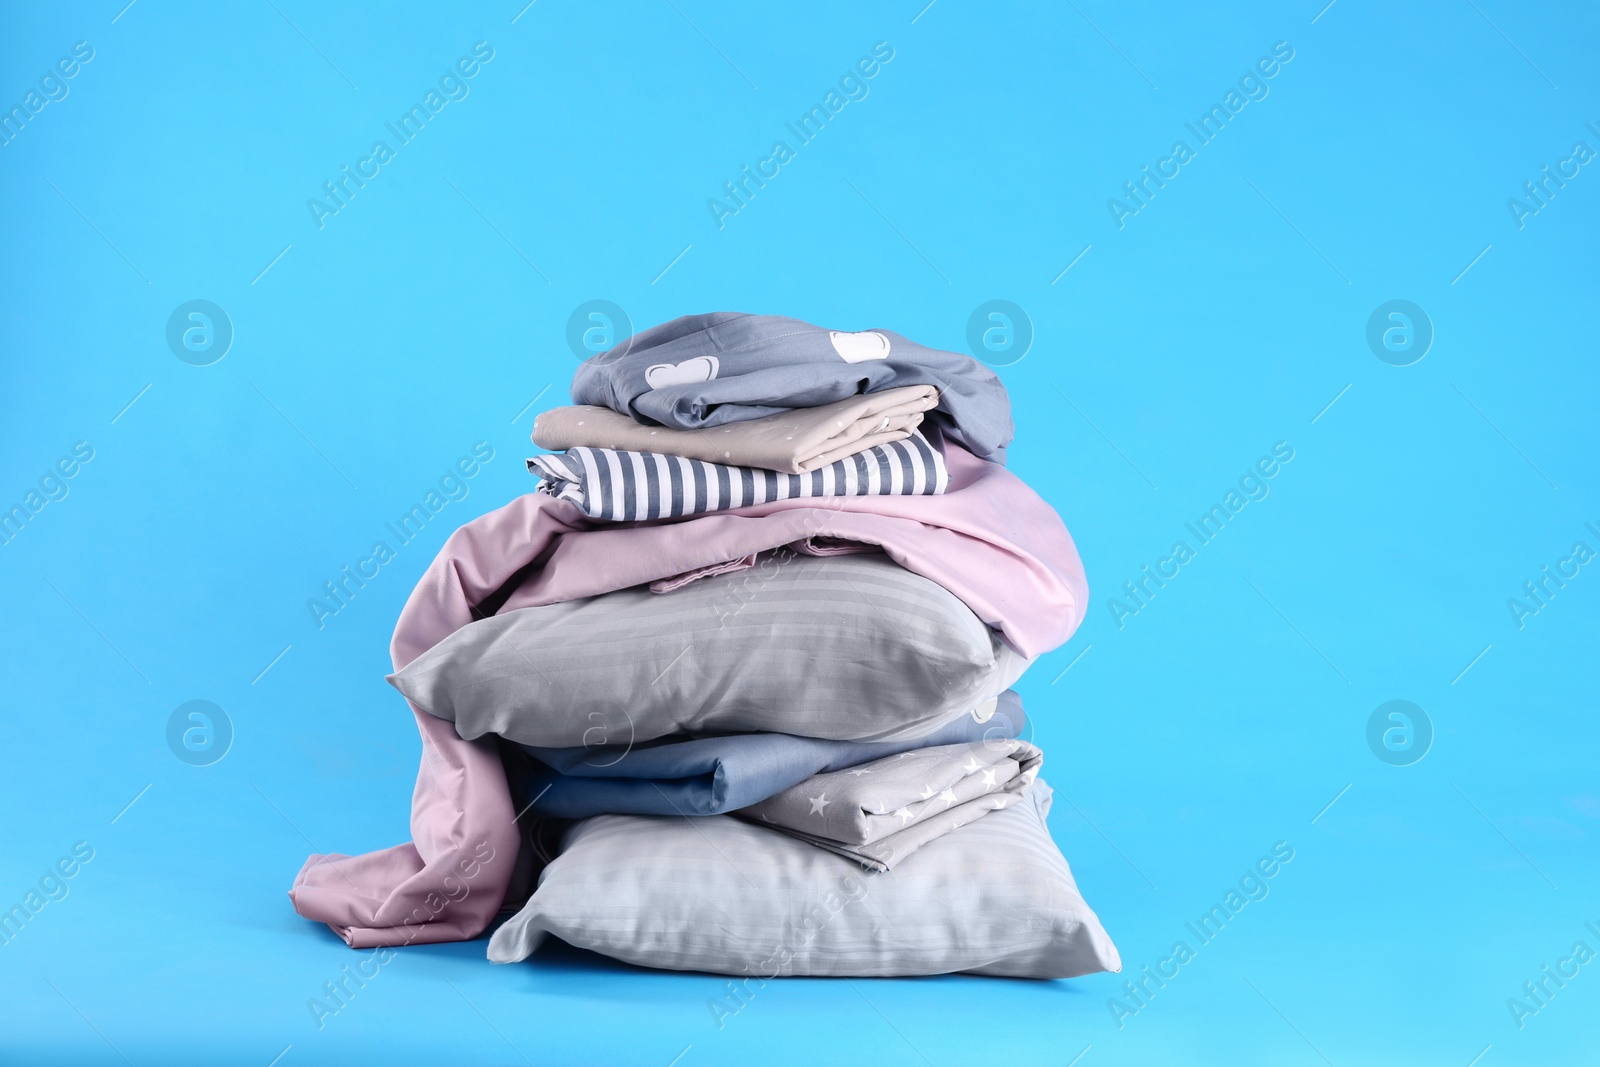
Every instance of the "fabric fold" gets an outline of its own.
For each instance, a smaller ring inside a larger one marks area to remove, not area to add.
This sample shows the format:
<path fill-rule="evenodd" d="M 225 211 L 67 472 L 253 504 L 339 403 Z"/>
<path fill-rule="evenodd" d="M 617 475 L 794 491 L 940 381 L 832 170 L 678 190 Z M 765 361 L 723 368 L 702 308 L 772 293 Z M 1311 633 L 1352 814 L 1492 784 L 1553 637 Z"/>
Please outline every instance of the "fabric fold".
<path fill-rule="evenodd" d="M 938 406 L 939 394 L 934 386 L 923 385 L 884 389 L 813 408 L 800 408 L 712 429 L 684 430 L 640 423 L 629 416 L 599 405 L 577 405 L 551 409 L 536 416 L 531 440 L 542 449 L 557 452 L 583 446 L 628 451 L 663 453 L 716 463 L 762 468 L 792 474 L 805 473 L 881 444 L 904 439 L 922 422 L 924 413 Z"/>
<path fill-rule="evenodd" d="M 775 733 L 664 740 L 639 746 L 609 745 L 552 749 L 522 746 L 540 764 L 528 771 L 519 803 L 539 816 L 572 819 L 611 813 L 706 816 L 747 808 L 824 772 L 848 769 L 917 749 L 971 742 L 1008 743 L 1021 733 L 1025 722 L 1020 696 L 1009 690 L 925 737 L 896 743 L 835 741 Z"/>
<path fill-rule="evenodd" d="M 797 837 L 857 861 L 870 870 L 887 871 L 927 843 L 994 811 L 1008 806 L 1032 786 L 1042 764 L 1042 752 L 1032 744 L 1014 739 L 994 739 L 908 751 L 848 769 L 823 773 L 738 812 L 739 817 Z"/>
<path fill-rule="evenodd" d="M 938 404 L 926 417 L 977 456 L 1001 463 L 1014 432 L 1009 399 L 996 373 L 969 355 L 929 348 L 890 330 L 836 331 L 781 316 L 716 312 L 682 317 L 635 334 L 612 349 L 583 362 L 574 375 L 571 392 L 574 404 L 604 406 L 639 421 L 685 430 L 719 428 L 799 409 L 812 409 L 862 395 L 908 386 L 930 386 L 938 390 Z"/>
<path fill-rule="evenodd" d="M 455 530 L 427 570 L 402 610 L 390 649 L 397 670 L 467 623 L 505 609 L 562 602 L 647 584 L 813 537 L 878 545 L 893 561 L 946 587 L 1023 656 L 1034 657 L 1063 643 L 1083 619 L 1088 589 L 1073 542 L 1056 513 L 1014 475 L 951 444 L 944 452 L 951 483 L 945 495 L 929 497 L 863 497 L 781 501 L 679 521 L 636 525 L 592 523 L 570 504 L 542 494 L 527 494 Z M 289 894 L 299 914 L 328 924 L 355 948 L 473 938 L 494 918 L 510 884 L 519 841 L 505 775 L 492 743 L 462 741 L 450 724 L 411 707 L 422 739 L 423 757 L 412 798 L 412 842 L 362 855 L 327 854 L 310 857 Z"/>
<path fill-rule="evenodd" d="M 590 519 L 609 521 L 638 521 L 668 519 L 787 499 L 879 495 L 935 495 L 943 493 L 949 480 L 941 454 L 919 433 L 913 432 L 903 440 L 874 446 L 807 473 L 787 474 L 758 467 L 730 465 L 657 452 L 643 452 L 576 446 L 564 453 L 535 456 L 526 460 L 529 471 L 541 478 L 539 491 L 573 503 Z"/>

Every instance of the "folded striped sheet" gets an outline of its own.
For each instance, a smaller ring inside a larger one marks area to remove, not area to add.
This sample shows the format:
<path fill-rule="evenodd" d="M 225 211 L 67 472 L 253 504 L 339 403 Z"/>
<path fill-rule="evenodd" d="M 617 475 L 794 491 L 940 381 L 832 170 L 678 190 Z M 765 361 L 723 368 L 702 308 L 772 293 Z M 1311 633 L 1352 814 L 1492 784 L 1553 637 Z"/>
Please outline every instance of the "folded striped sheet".
<path fill-rule="evenodd" d="M 902 440 L 881 444 L 808 473 L 790 474 L 761 468 L 726 465 L 666 454 L 582 446 L 527 459 L 529 471 L 541 478 L 539 491 L 574 503 L 588 518 L 605 521 L 631 521 L 673 518 L 794 498 L 881 495 L 940 495 L 949 483 L 942 455 L 918 432 Z"/>

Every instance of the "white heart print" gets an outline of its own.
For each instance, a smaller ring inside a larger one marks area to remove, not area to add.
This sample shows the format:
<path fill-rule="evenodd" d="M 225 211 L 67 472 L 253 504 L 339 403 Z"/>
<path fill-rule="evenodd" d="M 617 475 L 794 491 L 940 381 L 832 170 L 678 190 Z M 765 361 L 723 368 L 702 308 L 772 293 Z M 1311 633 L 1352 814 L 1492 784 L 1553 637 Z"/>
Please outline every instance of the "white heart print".
<path fill-rule="evenodd" d="M 890 342 L 887 337 L 874 331 L 855 333 L 830 331 L 830 338 L 833 348 L 844 361 L 853 364 L 869 361 L 886 359 L 890 351 Z"/>
<path fill-rule="evenodd" d="M 647 382 L 651 389 L 661 389 L 676 385 L 690 384 L 716 379 L 719 369 L 719 359 L 714 356 L 693 357 L 677 364 L 658 364 L 648 367 L 645 374 Z"/>

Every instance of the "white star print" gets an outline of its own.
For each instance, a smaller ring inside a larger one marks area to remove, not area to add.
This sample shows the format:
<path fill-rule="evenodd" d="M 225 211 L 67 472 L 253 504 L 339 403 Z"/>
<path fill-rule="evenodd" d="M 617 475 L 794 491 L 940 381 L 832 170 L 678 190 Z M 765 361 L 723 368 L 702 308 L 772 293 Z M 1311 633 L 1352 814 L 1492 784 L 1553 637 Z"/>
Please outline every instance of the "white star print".
<path fill-rule="evenodd" d="M 986 790 L 996 787 L 996 771 L 992 768 L 984 771 L 982 776 Z"/>
<path fill-rule="evenodd" d="M 935 792 L 930 785 L 925 784 L 924 788 L 920 795 L 923 800 L 927 800 L 933 796 Z"/>
<path fill-rule="evenodd" d="M 849 774 L 857 777 L 865 775 L 869 775 L 873 772 L 869 769 L 853 769 L 848 771 Z"/>
<path fill-rule="evenodd" d="M 903 821 L 903 825 L 909 823 L 915 816 L 908 808 L 903 807 L 891 814 L 900 817 Z"/>
<path fill-rule="evenodd" d="M 979 770 L 980 765 L 974 756 L 969 755 L 968 761 L 963 767 L 967 774 L 972 774 Z"/>
<path fill-rule="evenodd" d="M 943 800 L 947 809 L 957 801 L 957 797 L 952 789 L 947 788 L 939 795 L 939 799 Z"/>
<path fill-rule="evenodd" d="M 820 796 L 808 798 L 811 806 L 808 814 L 824 815 L 824 809 L 832 802 L 826 799 L 826 794 L 824 791 Z"/>

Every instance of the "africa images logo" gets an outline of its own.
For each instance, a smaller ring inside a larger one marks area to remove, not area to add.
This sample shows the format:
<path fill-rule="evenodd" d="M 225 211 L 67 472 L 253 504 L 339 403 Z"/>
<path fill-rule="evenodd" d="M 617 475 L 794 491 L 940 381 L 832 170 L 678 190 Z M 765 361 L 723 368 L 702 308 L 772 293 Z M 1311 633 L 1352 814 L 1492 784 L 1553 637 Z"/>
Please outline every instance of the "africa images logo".
<path fill-rule="evenodd" d="M 381 168 L 396 158 L 399 150 L 420 135 L 430 120 L 442 112 L 448 103 L 464 101 L 471 91 L 468 84 L 495 55 L 495 50 L 485 40 L 473 44 L 471 56 L 463 55 L 437 79 L 437 88 L 429 87 L 420 103 L 414 103 L 393 121 L 383 124 L 395 142 L 393 146 L 381 139 L 374 142 L 367 155 L 357 161 L 353 171 L 349 164 L 342 165 L 340 174 L 334 179 L 323 183 L 321 200 L 315 196 L 307 199 L 306 205 L 318 230 L 325 229 L 325 219 L 336 215 L 350 204 L 360 189 L 381 173 Z"/>

